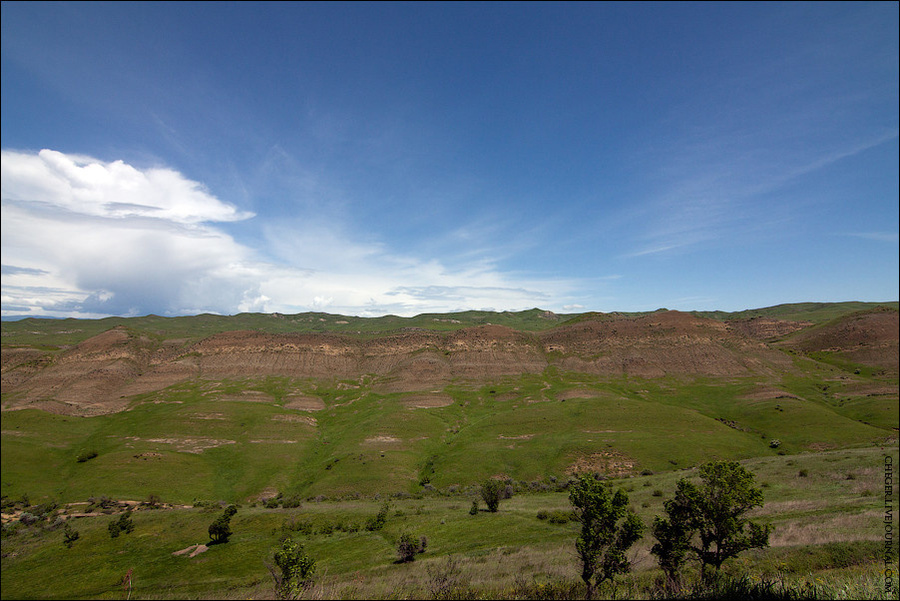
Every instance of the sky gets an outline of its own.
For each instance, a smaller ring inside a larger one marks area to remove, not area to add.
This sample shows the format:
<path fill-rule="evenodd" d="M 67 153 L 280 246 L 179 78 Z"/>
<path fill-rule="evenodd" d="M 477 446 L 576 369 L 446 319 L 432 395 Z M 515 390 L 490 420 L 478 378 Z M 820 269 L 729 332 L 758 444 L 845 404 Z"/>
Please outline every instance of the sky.
<path fill-rule="evenodd" d="M 80 317 L 321 311 L 362 317 L 476 310 L 517 311 L 536 307 L 560 313 L 667 309 L 736 311 L 796 302 L 891 301 L 898 300 L 898 163 L 898 2 L 750 3 L 426 3 L 2 2 L 2 317 Z"/>

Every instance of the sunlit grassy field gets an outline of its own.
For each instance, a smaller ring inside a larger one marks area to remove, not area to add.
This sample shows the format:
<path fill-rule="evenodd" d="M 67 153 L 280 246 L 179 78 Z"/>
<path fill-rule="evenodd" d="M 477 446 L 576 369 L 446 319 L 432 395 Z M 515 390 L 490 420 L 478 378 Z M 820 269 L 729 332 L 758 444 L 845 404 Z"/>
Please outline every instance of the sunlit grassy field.
<path fill-rule="evenodd" d="M 134 511 L 135 532 L 112 539 L 106 527 L 116 516 L 71 519 L 81 536 L 69 550 L 62 545 L 62 530 L 24 529 L 3 539 L 2 598 L 121 598 L 125 593 L 119 585 L 126 572 L 133 570 L 133 598 L 273 598 L 274 592 L 266 564 L 284 534 L 303 540 L 307 552 L 317 561 L 317 581 L 310 595 L 328 598 L 434 598 L 444 576 L 469 598 L 481 596 L 512 598 L 537 589 L 579 591 L 578 567 L 574 552 L 577 524 L 558 524 L 536 518 L 539 511 L 570 510 L 567 492 L 518 493 L 501 503 L 499 512 L 470 514 L 473 490 L 453 495 L 426 494 L 418 498 L 365 498 L 337 501 L 304 501 L 300 508 L 272 509 L 243 503 L 232 522 L 233 535 L 228 543 L 215 545 L 193 559 L 171 553 L 208 540 L 207 527 L 221 511 L 219 507 Z M 898 464 L 897 449 L 874 447 L 747 460 L 742 463 L 755 474 L 767 502 L 753 517 L 776 526 L 768 549 L 748 552 L 725 566 L 728 574 L 768 578 L 798 586 L 808 583 L 833 592 L 842 591 L 876 599 L 882 569 L 885 457 Z M 615 480 L 612 485 L 626 489 L 633 507 L 648 525 L 673 491 L 676 479 L 691 476 L 691 469 Z M 648 550 L 653 540 L 646 536 L 632 551 L 633 573 L 602 592 L 606 596 L 651 598 L 660 573 Z M 427 537 L 427 550 L 410 564 L 397 564 L 396 543 L 404 532 Z M 389 500 L 390 506 L 383 530 L 367 532 L 363 526 Z"/>

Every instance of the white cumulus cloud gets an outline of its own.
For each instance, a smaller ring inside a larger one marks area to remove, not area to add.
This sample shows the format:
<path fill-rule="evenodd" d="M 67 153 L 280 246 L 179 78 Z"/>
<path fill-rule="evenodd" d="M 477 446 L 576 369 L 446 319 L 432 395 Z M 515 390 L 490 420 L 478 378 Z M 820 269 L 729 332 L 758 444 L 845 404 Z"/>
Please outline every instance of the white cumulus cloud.
<path fill-rule="evenodd" d="M 570 284 L 554 280 L 528 280 L 501 272 L 483 258 L 448 270 L 439 260 L 395 253 L 374 234 L 361 241 L 340 225 L 305 218 L 262 226 L 265 248 L 255 249 L 241 243 L 216 224 L 250 219 L 254 216 L 216 198 L 202 185 L 169 168 L 140 169 L 121 161 L 108 162 L 44 149 L 37 153 L 2 151 L 2 315 L 94 317 L 116 315 L 220 313 L 323 310 L 354 315 L 410 314 L 478 308 L 525 309 L 537 306 L 555 309 L 572 300 L 567 294 Z"/>

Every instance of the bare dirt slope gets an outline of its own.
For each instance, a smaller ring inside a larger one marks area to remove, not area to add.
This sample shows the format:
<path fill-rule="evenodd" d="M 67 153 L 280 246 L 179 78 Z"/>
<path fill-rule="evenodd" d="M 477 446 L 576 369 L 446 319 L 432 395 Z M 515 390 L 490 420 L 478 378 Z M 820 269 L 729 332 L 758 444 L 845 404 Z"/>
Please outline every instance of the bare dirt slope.
<path fill-rule="evenodd" d="M 485 383 L 504 376 L 541 372 L 551 365 L 561 370 L 598 375 L 656 377 L 667 375 L 714 376 L 774 375 L 792 369 L 792 359 L 765 339 L 795 332 L 784 345 L 802 352 L 826 350 L 840 352 L 850 360 L 897 370 L 898 326 L 896 310 L 857 314 L 828 325 L 811 328 L 802 323 L 769 321 L 726 322 L 665 310 L 638 318 L 600 314 L 539 333 L 522 332 L 493 324 L 447 332 L 415 330 L 370 337 L 330 334 L 271 334 L 252 331 L 237 331 L 213 335 L 193 344 L 155 340 L 119 326 L 65 350 L 52 352 L 29 348 L 2 348 L 3 408 L 37 407 L 54 412 L 88 415 L 124 410 L 135 395 L 153 392 L 190 379 L 217 380 L 272 376 L 337 380 L 371 376 L 374 389 L 383 392 L 437 391 L 452 382 Z"/>
<path fill-rule="evenodd" d="M 790 337 L 784 342 L 784 346 L 806 353 L 824 352 L 833 353 L 851 362 L 883 369 L 886 373 L 897 375 L 900 355 L 898 351 L 898 312 L 889 309 L 860 312 L 816 327 L 803 330 Z"/>

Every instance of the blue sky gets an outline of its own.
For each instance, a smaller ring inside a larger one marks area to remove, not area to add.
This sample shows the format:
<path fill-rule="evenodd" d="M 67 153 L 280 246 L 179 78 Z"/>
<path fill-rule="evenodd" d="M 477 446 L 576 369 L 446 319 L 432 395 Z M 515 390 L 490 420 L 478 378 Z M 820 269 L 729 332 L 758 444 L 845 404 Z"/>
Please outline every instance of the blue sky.
<path fill-rule="evenodd" d="M 538 307 L 555 311 L 738 310 L 802 301 L 886 301 L 898 299 L 898 28 L 898 3 L 399 3 L 2 3 L 2 316 L 96 317 L 118 315 L 323 311 L 366 316 L 474 309 L 519 310 Z"/>

